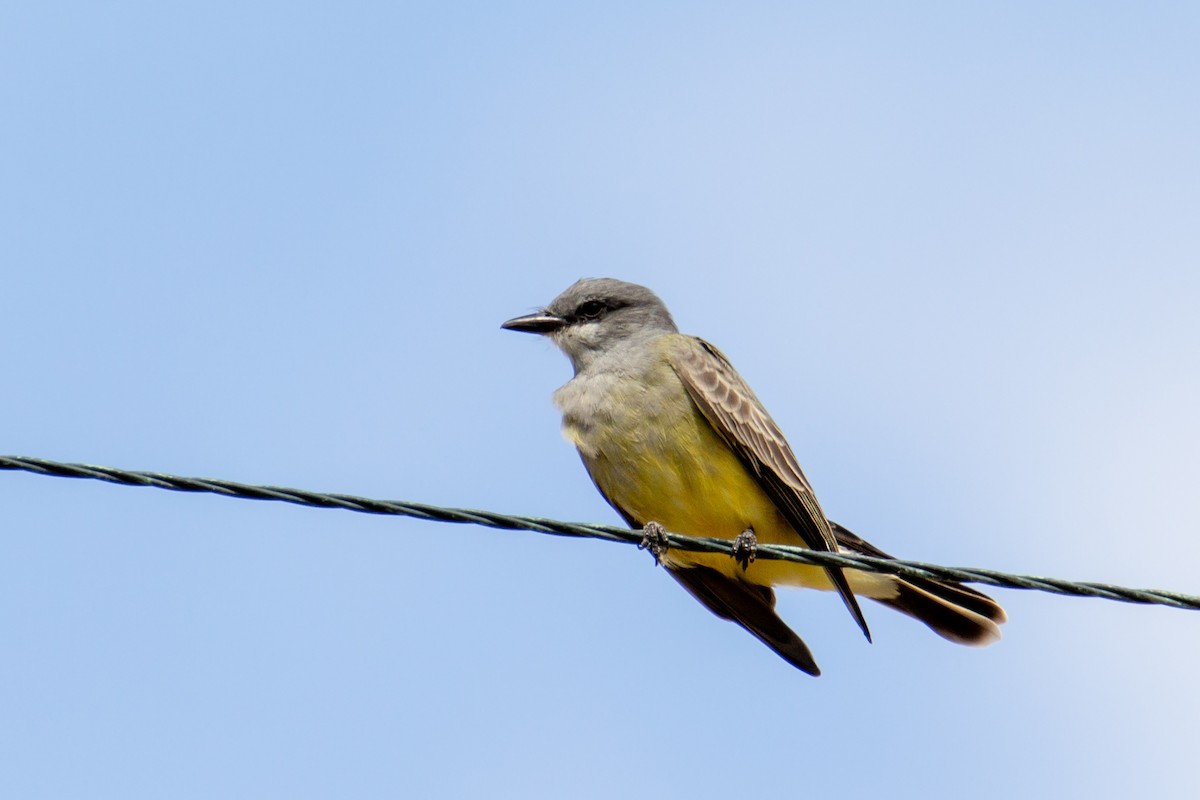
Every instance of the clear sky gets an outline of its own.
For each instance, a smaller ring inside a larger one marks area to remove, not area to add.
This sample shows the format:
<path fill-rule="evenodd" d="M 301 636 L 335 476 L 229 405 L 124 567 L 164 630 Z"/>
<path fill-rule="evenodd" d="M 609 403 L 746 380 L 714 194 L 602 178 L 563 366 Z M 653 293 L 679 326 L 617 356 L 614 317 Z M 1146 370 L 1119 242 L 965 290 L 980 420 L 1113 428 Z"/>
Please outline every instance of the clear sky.
<path fill-rule="evenodd" d="M 1 452 L 579 520 L 616 522 L 560 434 L 549 396 L 570 370 L 550 344 L 498 329 L 582 276 L 616 276 L 655 288 L 685 331 L 704 335 L 729 355 L 785 430 L 829 514 L 891 553 L 929 561 L 1200 592 L 1200 12 L 1195 4 L 401 3 L 43 3 L 8 3 L 0 13 L 0 299 L 4 312 Z M 16 798 L 621 797 L 1195 797 L 1200 614 L 1001 590 L 1011 618 L 997 647 L 957 648 L 888 609 L 866 605 L 876 642 L 868 646 L 835 596 L 786 592 L 780 610 L 807 640 L 826 674 L 814 681 L 702 609 L 637 550 L 615 545 L 0 472 L 0 796 Z"/>

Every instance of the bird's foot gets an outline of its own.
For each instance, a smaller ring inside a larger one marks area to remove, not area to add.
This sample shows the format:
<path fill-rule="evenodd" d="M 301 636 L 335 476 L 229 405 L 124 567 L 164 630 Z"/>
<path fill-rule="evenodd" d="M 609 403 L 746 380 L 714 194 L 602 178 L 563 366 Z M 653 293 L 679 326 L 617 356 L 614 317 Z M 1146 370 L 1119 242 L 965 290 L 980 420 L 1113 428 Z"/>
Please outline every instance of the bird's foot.
<path fill-rule="evenodd" d="M 757 538 L 753 528 L 748 528 L 736 537 L 732 545 L 732 554 L 736 562 L 745 570 L 756 559 L 757 549 Z"/>
<path fill-rule="evenodd" d="M 666 528 L 658 522 L 650 521 L 643 526 L 643 538 L 637 548 L 641 550 L 649 550 L 654 558 L 656 566 L 661 563 L 661 556 L 667 551 L 669 546 Z"/>

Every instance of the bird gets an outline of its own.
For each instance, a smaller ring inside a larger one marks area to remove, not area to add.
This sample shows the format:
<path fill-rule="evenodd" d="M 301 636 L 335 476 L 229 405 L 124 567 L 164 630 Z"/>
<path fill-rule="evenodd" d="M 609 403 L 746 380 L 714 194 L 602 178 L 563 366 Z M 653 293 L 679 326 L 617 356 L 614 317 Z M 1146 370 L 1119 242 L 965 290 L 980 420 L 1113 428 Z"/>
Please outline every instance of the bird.
<path fill-rule="evenodd" d="M 868 641 L 872 636 L 857 598 L 863 596 L 917 619 L 944 638 L 960 644 L 985 645 L 997 641 L 1007 614 L 993 598 L 955 582 L 906 577 L 754 557 L 758 543 L 794 545 L 826 552 L 847 552 L 891 559 L 889 555 L 827 517 L 787 441 L 760 401 L 722 352 L 701 338 L 680 333 L 666 305 L 649 288 L 610 277 L 579 279 L 541 310 L 505 321 L 502 329 L 546 336 L 568 357 L 575 374 L 553 394 L 566 439 L 574 444 L 596 488 L 629 526 L 643 529 L 643 542 L 670 576 L 716 616 L 736 623 L 797 669 L 816 677 L 821 672 L 808 646 L 775 612 L 775 587 L 788 586 L 835 590 Z M 703 553 L 668 547 L 666 532 L 730 540 L 733 553 Z"/>

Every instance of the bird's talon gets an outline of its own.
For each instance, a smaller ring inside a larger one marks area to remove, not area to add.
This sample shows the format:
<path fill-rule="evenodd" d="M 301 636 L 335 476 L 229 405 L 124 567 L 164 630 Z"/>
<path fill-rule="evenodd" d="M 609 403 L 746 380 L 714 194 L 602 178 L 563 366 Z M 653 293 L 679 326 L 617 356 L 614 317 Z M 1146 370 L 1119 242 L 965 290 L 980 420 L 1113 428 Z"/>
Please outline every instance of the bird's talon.
<path fill-rule="evenodd" d="M 661 563 L 661 556 L 668 550 L 669 544 L 665 527 L 659 523 L 652 521 L 645 524 L 643 528 L 643 538 L 637 548 L 641 550 L 649 550 L 654 558 L 656 566 Z"/>
<path fill-rule="evenodd" d="M 757 538 L 752 528 L 748 528 L 736 537 L 732 546 L 732 553 L 735 560 L 744 570 L 748 568 L 749 564 L 755 561 L 757 552 Z"/>

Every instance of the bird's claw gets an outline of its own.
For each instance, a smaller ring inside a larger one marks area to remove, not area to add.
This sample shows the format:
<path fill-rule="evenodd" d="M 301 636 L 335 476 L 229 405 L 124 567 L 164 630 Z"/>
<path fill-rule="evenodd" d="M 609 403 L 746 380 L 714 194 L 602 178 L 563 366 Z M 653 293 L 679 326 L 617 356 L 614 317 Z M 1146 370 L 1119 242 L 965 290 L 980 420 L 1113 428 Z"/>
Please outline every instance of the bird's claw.
<path fill-rule="evenodd" d="M 735 538 L 732 545 L 732 554 L 736 562 L 745 570 L 756 559 L 757 549 L 757 537 L 752 528 L 748 528 Z"/>
<path fill-rule="evenodd" d="M 661 564 L 661 557 L 668 549 L 669 545 L 666 528 L 660 523 L 652 521 L 643 525 L 643 539 L 638 545 L 639 550 L 648 550 L 654 558 L 656 566 Z"/>

